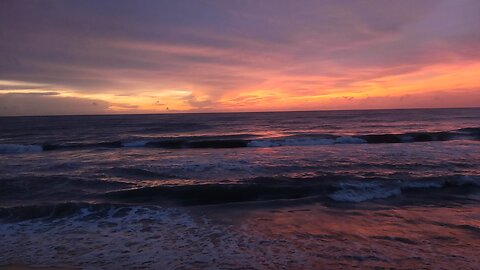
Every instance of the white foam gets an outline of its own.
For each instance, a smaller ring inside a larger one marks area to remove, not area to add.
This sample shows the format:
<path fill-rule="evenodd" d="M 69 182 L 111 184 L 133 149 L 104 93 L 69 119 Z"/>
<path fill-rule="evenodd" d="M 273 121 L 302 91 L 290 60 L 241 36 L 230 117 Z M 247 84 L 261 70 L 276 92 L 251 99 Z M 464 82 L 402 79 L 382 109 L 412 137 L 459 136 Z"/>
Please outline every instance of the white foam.
<path fill-rule="evenodd" d="M 367 143 L 367 141 L 363 139 L 359 138 L 352 137 L 348 136 L 343 136 L 335 139 L 335 143 L 338 144 L 358 144 Z"/>
<path fill-rule="evenodd" d="M 402 193 L 400 187 L 389 187 L 378 184 L 372 183 L 358 183 L 354 184 L 350 183 L 342 183 L 339 190 L 329 195 L 330 198 L 336 201 L 343 202 L 361 202 L 376 199 L 381 199 L 399 195 Z"/>
<path fill-rule="evenodd" d="M 402 183 L 402 188 L 440 188 L 444 185 L 444 181 L 406 181 Z"/>
<path fill-rule="evenodd" d="M 186 268 L 190 263 L 206 260 L 213 265 L 217 262 L 222 262 L 221 258 L 205 258 L 205 254 L 218 254 L 210 242 L 213 234 L 222 243 L 226 243 L 234 235 L 228 232 L 228 227 L 205 224 L 202 219 L 193 217 L 180 209 L 164 209 L 157 207 L 146 208 L 140 207 L 127 207 L 122 209 L 130 209 L 123 214 L 115 215 L 121 212 L 122 208 L 111 209 L 104 215 L 88 209 L 82 209 L 79 215 L 71 216 L 55 220 L 33 220 L 16 223 L 0 223 L 0 233 L 2 239 L 0 264 L 20 263 L 45 267 L 53 265 L 68 265 L 74 268 L 101 269 L 109 268 L 116 269 L 131 269 L 146 265 L 150 269 L 172 269 L 171 265 L 181 256 L 181 261 L 185 260 L 185 264 L 178 262 L 180 268 Z M 182 253 L 179 252 L 177 247 L 181 247 Z"/>
<path fill-rule="evenodd" d="M 136 141 L 126 142 L 122 143 L 123 147 L 145 147 L 145 146 L 148 142 L 149 141 L 142 140 L 140 141 Z"/>
<path fill-rule="evenodd" d="M 16 153 L 35 152 L 39 152 L 43 151 L 43 147 L 39 145 L 31 145 L 11 144 L 0 144 L 0 154 Z"/>
<path fill-rule="evenodd" d="M 249 147 L 275 147 L 283 145 L 278 141 L 266 140 L 252 140 L 254 141 L 250 141 L 247 145 Z"/>
<path fill-rule="evenodd" d="M 407 135 L 402 136 L 400 138 L 401 142 L 407 143 L 408 142 L 414 142 L 415 140 L 415 138 L 411 136 Z"/>

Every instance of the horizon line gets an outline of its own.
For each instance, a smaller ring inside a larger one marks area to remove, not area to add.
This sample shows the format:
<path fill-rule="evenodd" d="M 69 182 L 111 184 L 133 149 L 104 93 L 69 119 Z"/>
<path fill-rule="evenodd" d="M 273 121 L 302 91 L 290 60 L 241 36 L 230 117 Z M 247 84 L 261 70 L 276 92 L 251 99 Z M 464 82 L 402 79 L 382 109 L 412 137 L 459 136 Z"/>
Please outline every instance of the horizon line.
<path fill-rule="evenodd" d="M 242 114 L 265 113 L 284 113 L 307 112 L 331 112 L 354 111 L 372 111 L 415 110 L 438 110 L 461 109 L 480 109 L 480 106 L 476 106 L 474 107 L 423 107 L 401 108 L 379 108 L 357 109 L 340 109 L 306 110 L 288 110 L 266 111 L 230 111 L 232 112 L 224 111 L 198 112 L 186 111 L 177 111 L 158 113 L 108 113 L 86 114 L 56 114 L 34 115 L 0 115 L 0 118 L 17 117 L 51 117 L 74 116 L 118 116 L 141 115 L 171 115 L 194 114 Z"/>

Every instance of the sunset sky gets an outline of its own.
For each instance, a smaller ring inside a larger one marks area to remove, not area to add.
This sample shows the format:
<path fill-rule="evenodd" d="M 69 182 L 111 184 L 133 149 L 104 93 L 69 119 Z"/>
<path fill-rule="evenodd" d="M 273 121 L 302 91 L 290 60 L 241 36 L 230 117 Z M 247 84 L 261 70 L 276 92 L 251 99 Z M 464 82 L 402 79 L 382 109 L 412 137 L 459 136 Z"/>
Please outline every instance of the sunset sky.
<path fill-rule="evenodd" d="M 334 0 L 330 1 L 248 1 L 197 1 L 142 1 L 48 1 L 0 0 L 0 115 L 199 112 L 359 109 L 438 107 L 465 107 L 480 106 L 480 0 L 391 1 Z"/>

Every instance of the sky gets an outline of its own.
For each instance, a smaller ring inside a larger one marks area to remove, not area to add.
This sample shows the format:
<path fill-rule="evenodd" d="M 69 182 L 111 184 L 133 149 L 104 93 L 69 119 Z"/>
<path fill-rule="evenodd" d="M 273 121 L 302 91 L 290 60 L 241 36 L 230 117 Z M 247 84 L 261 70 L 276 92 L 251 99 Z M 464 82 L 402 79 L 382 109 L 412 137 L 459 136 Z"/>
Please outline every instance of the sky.
<path fill-rule="evenodd" d="M 448 107 L 480 107 L 480 0 L 407 0 L 399 1 L 335 0 L 293 1 L 231 0 L 227 1 L 93 0 L 0 0 L 0 115 L 37 115 L 70 114 L 204 112 L 409 108 Z"/>

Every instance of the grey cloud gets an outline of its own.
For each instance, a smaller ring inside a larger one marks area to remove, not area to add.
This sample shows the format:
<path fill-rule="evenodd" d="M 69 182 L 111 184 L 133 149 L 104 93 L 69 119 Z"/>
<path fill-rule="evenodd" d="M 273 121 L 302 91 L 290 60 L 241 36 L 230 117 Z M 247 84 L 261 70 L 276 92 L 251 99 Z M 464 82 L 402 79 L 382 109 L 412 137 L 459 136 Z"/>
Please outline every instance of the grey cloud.
<path fill-rule="evenodd" d="M 338 78 L 338 86 L 390 73 L 407 73 L 432 63 L 442 63 L 459 59 L 480 59 L 480 14 L 480 2 L 475 0 L 435 1 L 431 0 L 385 1 L 336 1 L 330 0 L 280 1 L 149 1 L 108 0 L 104 1 L 52 1 L 2 0 L 0 7 L 0 79 L 4 79 L 51 84 L 73 88 L 80 92 L 117 91 L 135 93 L 138 85 L 147 82 L 173 88 L 194 85 L 206 92 L 213 100 L 232 90 L 262 83 L 272 74 L 303 76 L 323 75 Z M 175 52 L 155 49 L 155 44 L 199 48 L 207 53 L 200 53 L 196 50 Z M 204 107 L 210 104 L 192 99 L 190 105 Z M 130 47 L 121 47 L 121 43 L 134 44 Z M 369 73 L 355 72 L 367 68 Z M 147 49 L 142 44 L 153 45 Z"/>
<path fill-rule="evenodd" d="M 48 115 L 71 114 L 95 114 L 108 112 L 108 107 L 110 106 L 107 102 L 98 100 L 69 97 L 61 97 L 56 95 L 52 92 L 48 93 L 16 93 L 0 94 L 0 116 L 31 115 Z"/>
<path fill-rule="evenodd" d="M 12 92 L 14 93 L 8 92 L 4 94 L 6 95 L 25 96 L 56 96 L 60 94 L 57 92 L 50 91 L 48 92 L 20 92 L 22 93 Z"/>
<path fill-rule="evenodd" d="M 203 109 L 207 109 L 211 107 L 211 106 L 215 104 L 216 103 L 211 100 L 201 100 L 196 97 L 197 96 L 191 95 L 189 95 L 183 98 L 183 99 L 196 110 Z"/>
<path fill-rule="evenodd" d="M 9 90 L 9 91 L 16 90 L 30 90 L 43 89 L 46 87 L 42 86 L 38 86 L 20 85 L 1 85 L 0 83 L 0 91 Z"/>

